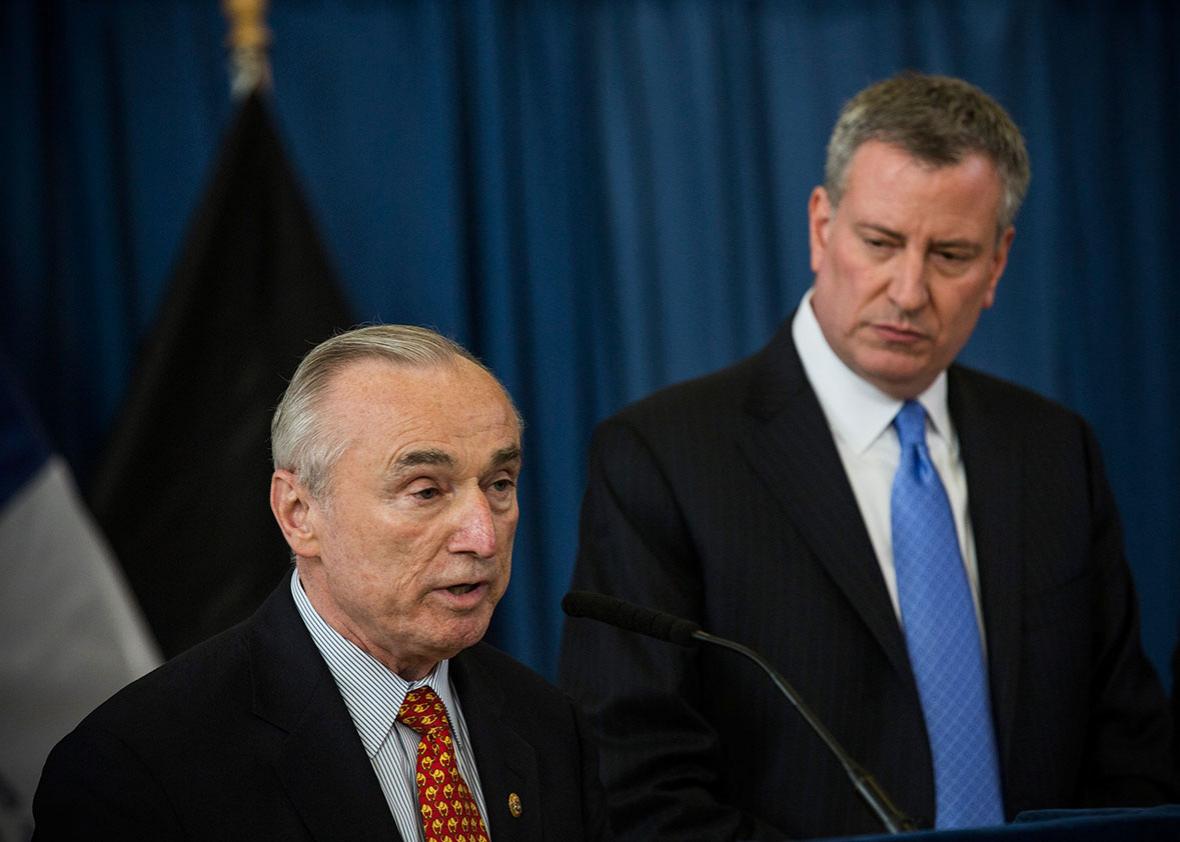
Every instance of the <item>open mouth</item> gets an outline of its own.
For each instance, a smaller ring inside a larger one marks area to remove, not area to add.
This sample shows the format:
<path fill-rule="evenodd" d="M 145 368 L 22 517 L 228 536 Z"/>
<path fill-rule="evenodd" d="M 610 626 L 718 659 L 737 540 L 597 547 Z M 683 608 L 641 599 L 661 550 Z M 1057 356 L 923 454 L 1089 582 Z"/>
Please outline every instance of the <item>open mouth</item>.
<path fill-rule="evenodd" d="M 478 587 L 478 583 L 469 583 L 467 584 L 463 584 L 451 586 L 446 588 L 447 591 L 457 596 L 466 594 Z"/>

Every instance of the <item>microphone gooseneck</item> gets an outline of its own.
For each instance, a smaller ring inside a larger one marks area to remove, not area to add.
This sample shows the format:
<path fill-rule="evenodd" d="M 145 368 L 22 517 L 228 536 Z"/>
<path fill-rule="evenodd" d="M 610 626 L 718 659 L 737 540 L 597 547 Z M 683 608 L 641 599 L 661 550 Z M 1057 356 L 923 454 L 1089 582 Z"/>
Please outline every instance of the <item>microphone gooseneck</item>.
<path fill-rule="evenodd" d="M 756 663 L 770 678 L 841 765 L 854 788 L 889 833 L 896 834 L 916 830 L 918 825 L 898 808 L 869 772 L 848 754 L 790 684 L 762 655 L 742 644 L 707 633 L 692 621 L 603 594 L 583 591 L 570 591 L 562 600 L 563 611 L 569 616 L 592 619 L 629 631 L 684 646 L 705 643 L 736 652 Z"/>

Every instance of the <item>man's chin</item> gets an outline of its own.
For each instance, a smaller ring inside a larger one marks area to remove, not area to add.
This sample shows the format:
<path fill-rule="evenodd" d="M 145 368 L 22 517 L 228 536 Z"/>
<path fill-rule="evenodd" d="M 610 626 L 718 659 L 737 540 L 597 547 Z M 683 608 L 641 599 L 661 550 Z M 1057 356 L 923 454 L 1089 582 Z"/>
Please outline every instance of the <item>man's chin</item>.
<path fill-rule="evenodd" d="M 938 371 L 930 368 L 924 361 L 907 354 L 888 354 L 883 361 L 878 354 L 873 364 L 864 366 L 856 373 L 886 394 L 898 399 L 904 400 L 913 398 L 925 391 L 937 377 Z"/>
<path fill-rule="evenodd" d="M 485 616 L 465 618 L 459 621 L 451 620 L 444 624 L 436 641 L 436 648 L 440 655 L 440 659 L 451 657 L 481 641 L 486 634 L 491 618 L 490 610 Z"/>

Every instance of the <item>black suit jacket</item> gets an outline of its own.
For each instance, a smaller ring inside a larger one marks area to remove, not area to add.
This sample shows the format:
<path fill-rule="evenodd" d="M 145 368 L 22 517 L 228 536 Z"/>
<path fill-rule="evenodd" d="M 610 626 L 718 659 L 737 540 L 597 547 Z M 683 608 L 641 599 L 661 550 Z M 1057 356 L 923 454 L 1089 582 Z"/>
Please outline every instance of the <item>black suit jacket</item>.
<path fill-rule="evenodd" d="M 932 770 L 924 723 L 906 649 L 868 534 L 824 416 L 797 357 L 788 322 L 765 350 L 727 370 L 656 393 L 599 426 L 593 443 L 574 584 L 696 619 L 705 629 L 759 649 L 792 682 L 847 750 L 869 768 L 909 815 L 931 821 L 934 809 Z M 1167 753 L 1171 726 L 1162 691 L 1139 643 L 1137 610 L 1114 504 L 1091 432 L 1078 416 L 1025 390 L 955 365 L 949 372 L 949 401 L 967 474 L 1006 811 L 1009 816 L 1027 808 L 1154 802 L 1174 797 Z M 742 659 L 723 651 L 689 650 L 636 637 L 587 620 L 569 620 L 563 641 L 561 679 L 587 710 L 597 734 L 616 837 L 637 840 L 807 837 L 880 831 L 832 758 L 762 674 Z"/>
<path fill-rule="evenodd" d="M 113 696 L 58 745 L 47 761 L 34 802 L 37 839 L 171 839 L 398 840 L 400 835 L 340 693 L 298 614 L 285 579 L 251 619 L 180 656 Z M 571 702 L 532 672 L 492 647 L 480 643 L 451 660 L 451 678 L 462 703 L 495 841 L 601 839 L 606 822 L 594 760 Z M 517 793 L 524 811 L 518 818 L 509 814 L 508 795 Z"/>

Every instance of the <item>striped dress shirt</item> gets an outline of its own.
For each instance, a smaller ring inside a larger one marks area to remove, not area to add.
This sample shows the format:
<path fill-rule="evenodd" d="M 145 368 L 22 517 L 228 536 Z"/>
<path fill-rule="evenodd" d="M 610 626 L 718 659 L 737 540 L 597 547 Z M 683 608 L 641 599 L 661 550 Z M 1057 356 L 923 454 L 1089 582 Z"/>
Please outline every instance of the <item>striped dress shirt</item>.
<path fill-rule="evenodd" d="M 291 590 L 297 609 L 314 642 L 325 661 L 343 698 L 403 840 L 424 842 L 415 776 L 420 735 L 395 719 L 407 692 L 428 685 L 445 703 L 451 724 L 459 770 L 476 800 L 486 824 L 488 815 L 462 710 L 449 680 L 449 661 L 443 660 L 427 677 L 411 682 L 406 681 L 338 633 L 321 618 L 304 592 L 295 570 L 291 578 Z"/>

